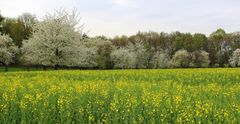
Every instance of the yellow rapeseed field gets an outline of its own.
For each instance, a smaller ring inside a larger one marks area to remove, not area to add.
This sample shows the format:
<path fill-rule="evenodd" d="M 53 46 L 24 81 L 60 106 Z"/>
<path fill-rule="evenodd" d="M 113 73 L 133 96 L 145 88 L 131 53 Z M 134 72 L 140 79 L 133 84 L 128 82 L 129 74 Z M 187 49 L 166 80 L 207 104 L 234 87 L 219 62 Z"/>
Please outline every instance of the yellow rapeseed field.
<path fill-rule="evenodd" d="M 11 123 L 19 123 L 23 124 L 28 123 L 50 124 L 62 123 L 60 124 L 85 123 L 113 124 L 122 123 L 136 124 L 165 123 L 240 123 L 240 69 L 167 69 L 165 70 L 109 70 L 67 71 L 54 71 L 18 72 L 0 73 L 0 124 Z"/>

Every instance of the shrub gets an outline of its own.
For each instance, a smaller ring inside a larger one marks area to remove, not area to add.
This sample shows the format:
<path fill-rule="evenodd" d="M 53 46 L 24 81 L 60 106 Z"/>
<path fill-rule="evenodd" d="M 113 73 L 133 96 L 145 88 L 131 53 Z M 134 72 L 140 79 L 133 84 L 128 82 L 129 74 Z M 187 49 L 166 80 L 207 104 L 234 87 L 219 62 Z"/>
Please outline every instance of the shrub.
<path fill-rule="evenodd" d="M 181 68 L 189 67 L 191 60 L 190 54 L 185 50 L 181 50 L 177 51 L 173 56 L 172 61 L 172 66 L 175 67 L 183 67 Z"/>

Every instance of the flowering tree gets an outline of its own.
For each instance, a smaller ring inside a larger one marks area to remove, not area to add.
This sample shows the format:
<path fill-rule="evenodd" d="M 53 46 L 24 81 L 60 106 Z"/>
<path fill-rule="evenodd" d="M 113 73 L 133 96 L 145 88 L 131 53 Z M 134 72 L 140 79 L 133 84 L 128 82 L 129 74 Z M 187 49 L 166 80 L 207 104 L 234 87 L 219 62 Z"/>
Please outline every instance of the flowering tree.
<path fill-rule="evenodd" d="M 147 68 L 147 52 L 145 48 L 144 49 L 144 44 L 141 42 L 137 42 L 134 44 L 130 43 L 127 47 L 129 50 L 129 51 L 134 53 L 135 54 L 136 62 L 137 60 L 136 64 L 136 68 Z"/>
<path fill-rule="evenodd" d="M 73 65 L 84 68 L 90 68 L 97 67 L 98 63 L 97 65 L 96 58 L 97 56 L 96 49 L 89 47 L 83 46 L 79 46 L 81 47 L 77 48 L 77 51 L 78 55 L 76 56 L 71 56 L 74 58 L 72 58 L 74 63 Z"/>
<path fill-rule="evenodd" d="M 110 57 L 111 55 L 111 59 L 114 65 L 114 68 L 136 68 L 136 57 L 135 53 L 130 51 L 129 49 L 125 48 L 120 48 L 115 50 L 111 53 Z"/>
<path fill-rule="evenodd" d="M 191 64 L 192 63 L 194 67 L 208 67 L 210 62 L 209 57 L 209 53 L 205 51 L 199 50 L 201 51 L 195 51 L 191 54 L 192 56 L 191 60 L 192 60 Z"/>
<path fill-rule="evenodd" d="M 63 10 L 59 10 L 53 14 L 49 14 L 45 16 L 42 22 L 38 22 L 34 25 L 33 29 L 33 33 L 31 37 L 23 43 L 23 49 L 22 47 L 23 55 L 23 60 L 29 64 L 36 64 L 46 66 L 52 66 L 58 69 L 58 66 L 74 66 L 82 64 L 83 60 L 79 61 L 84 56 L 81 50 L 86 51 L 86 49 L 82 47 L 81 36 L 81 32 L 82 28 L 77 27 L 80 21 L 78 13 L 74 11 L 70 14 Z M 80 55 L 82 57 L 77 57 Z M 86 54 L 88 53 L 83 53 Z"/>
<path fill-rule="evenodd" d="M 8 71 L 8 66 L 12 61 L 13 63 L 13 59 L 17 51 L 17 47 L 14 44 L 11 38 L 7 35 L 1 35 L 0 33 L 0 63 L 5 66 L 5 71 Z"/>
<path fill-rule="evenodd" d="M 159 52 L 157 52 L 154 54 L 152 59 L 150 63 L 151 63 L 151 67 L 154 68 L 168 68 L 170 65 L 170 58 L 167 53 L 161 52 L 157 51 Z"/>
<path fill-rule="evenodd" d="M 236 49 L 233 53 L 233 54 L 229 61 L 230 61 L 231 66 L 235 67 L 239 67 L 240 65 L 240 49 Z"/>
<path fill-rule="evenodd" d="M 191 61 L 190 58 L 190 54 L 185 50 L 180 50 L 176 52 L 173 56 L 172 61 L 172 65 L 175 67 L 188 67 L 189 66 Z"/>

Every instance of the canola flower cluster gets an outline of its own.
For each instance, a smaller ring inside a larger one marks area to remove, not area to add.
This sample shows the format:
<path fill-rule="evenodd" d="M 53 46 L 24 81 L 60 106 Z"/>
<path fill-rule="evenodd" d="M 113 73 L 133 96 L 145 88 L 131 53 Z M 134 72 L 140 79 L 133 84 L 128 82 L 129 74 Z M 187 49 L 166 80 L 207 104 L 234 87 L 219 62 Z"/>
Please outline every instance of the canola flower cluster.
<path fill-rule="evenodd" d="M 123 123 L 137 124 L 164 123 L 240 123 L 240 69 L 169 69 L 165 70 L 117 70 L 95 71 L 60 71 L 38 72 L 22 72 L 0 73 L 0 124 L 17 123 L 25 124 L 36 123 L 49 123 L 54 124 L 59 123 L 63 124 L 82 123 L 112 124 Z"/>

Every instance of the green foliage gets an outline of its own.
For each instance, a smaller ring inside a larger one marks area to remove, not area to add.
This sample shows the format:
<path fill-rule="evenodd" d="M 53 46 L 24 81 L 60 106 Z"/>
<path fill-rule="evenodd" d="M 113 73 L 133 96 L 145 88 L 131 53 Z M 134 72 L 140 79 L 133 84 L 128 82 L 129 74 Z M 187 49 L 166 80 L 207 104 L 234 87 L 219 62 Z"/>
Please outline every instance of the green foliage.
<path fill-rule="evenodd" d="M 32 25 L 36 22 L 36 18 L 33 16 L 29 14 L 23 14 L 21 17 L 20 15 L 18 19 L 11 18 L 7 18 L 2 21 L 0 21 L 1 29 L 0 27 L 0 32 L 2 32 L 4 34 L 8 34 L 13 40 L 14 44 L 20 48 L 22 45 L 22 41 L 28 39 L 28 38 L 31 34 L 32 30 Z M 27 16 L 29 17 L 26 17 Z"/>
<path fill-rule="evenodd" d="M 192 48 L 190 49 L 195 50 L 197 50 L 204 49 L 204 48 L 206 44 L 208 39 L 207 38 L 204 34 L 198 33 L 197 33 L 193 35 L 193 41 Z"/>
<path fill-rule="evenodd" d="M 209 38 L 208 47 L 206 51 L 210 53 L 209 57 L 210 56 L 211 65 L 216 64 L 216 63 L 219 64 L 221 64 L 217 61 L 220 56 L 217 56 L 220 54 L 218 54 L 221 50 L 221 46 L 224 40 L 226 40 L 227 35 L 225 31 L 222 29 L 218 29 L 218 30 L 214 32 L 211 34 L 210 34 Z"/>
<path fill-rule="evenodd" d="M 0 13 L 0 23 L 3 19 L 4 21 L 4 18 Z"/>
<path fill-rule="evenodd" d="M 2 33 L 7 34 L 13 39 L 14 44 L 18 46 L 19 47 L 21 47 L 22 43 L 22 41 L 26 38 L 24 34 L 25 31 L 23 23 L 20 22 L 14 19 L 5 19 L 2 23 Z"/>
<path fill-rule="evenodd" d="M 107 38 L 101 37 L 97 37 L 95 38 L 88 38 L 84 39 L 85 45 L 88 47 L 94 48 L 95 49 L 97 54 L 96 59 L 95 57 L 97 64 L 98 62 L 98 67 L 102 69 L 111 68 L 111 64 L 110 55 L 114 49 L 115 48 L 111 41 L 110 42 Z"/>

